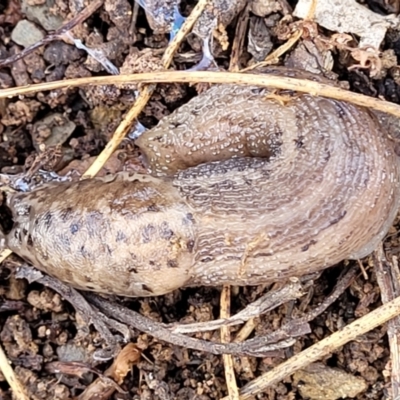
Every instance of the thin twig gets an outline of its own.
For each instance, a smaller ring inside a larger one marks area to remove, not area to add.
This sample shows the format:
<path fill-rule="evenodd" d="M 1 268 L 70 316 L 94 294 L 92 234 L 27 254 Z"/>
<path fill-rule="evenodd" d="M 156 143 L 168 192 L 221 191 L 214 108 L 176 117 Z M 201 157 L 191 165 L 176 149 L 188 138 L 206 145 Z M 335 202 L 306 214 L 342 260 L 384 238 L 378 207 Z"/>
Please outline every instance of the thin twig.
<path fill-rule="evenodd" d="M 279 58 L 292 48 L 297 42 L 303 34 L 303 30 L 301 29 L 293 34 L 285 43 L 268 55 L 265 60 L 240 70 L 241 73 L 252 71 L 256 69 L 264 67 L 270 65 L 279 63 Z"/>
<path fill-rule="evenodd" d="M 245 341 L 250 335 L 253 331 L 256 328 L 258 319 L 254 317 L 247 321 L 236 335 L 234 341 L 236 343 Z"/>
<path fill-rule="evenodd" d="M 136 1 L 134 1 L 133 5 L 133 9 L 132 14 L 131 21 L 129 29 L 129 36 L 133 38 L 136 33 L 136 25 L 139 9 L 139 3 Z"/>
<path fill-rule="evenodd" d="M 230 354 L 263 357 L 272 353 L 276 353 L 276 351 L 290 346 L 294 343 L 294 339 L 287 339 L 277 343 L 267 343 L 263 340 L 256 342 L 252 339 L 242 343 L 222 343 L 210 342 L 193 338 L 180 334 L 171 333 L 169 329 L 164 327 L 161 323 L 154 321 L 142 315 L 116 303 L 108 301 L 92 293 L 85 293 L 84 296 L 99 309 L 111 318 L 116 319 L 140 331 L 148 334 L 159 340 L 179 346 L 207 352 L 218 355 L 221 354 Z"/>
<path fill-rule="evenodd" d="M 195 7 L 193 9 L 189 16 L 188 16 L 178 32 L 167 48 L 162 59 L 164 67 L 168 69 L 168 67 L 172 61 L 174 53 L 176 52 L 180 44 L 186 36 L 191 30 L 194 25 L 202 13 L 206 6 L 209 0 L 199 0 Z"/>
<path fill-rule="evenodd" d="M 304 289 L 299 280 L 294 280 L 276 289 L 270 290 L 255 301 L 249 304 L 242 310 L 236 314 L 228 318 L 214 320 L 212 321 L 200 322 L 184 324 L 180 323 L 174 323 L 166 325 L 173 333 L 186 333 L 201 332 L 219 329 L 223 326 L 234 326 L 245 322 L 254 317 L 257 317 L 270 311 L 289 301 L 298 299 L 304 295 Z"/>
<path fill-rule="evenodd" d="M 382 303 L 386 303 L 400 296 L 400 284 L 399 280 L 400 276 L 397 263 L 395 264 L 389 263 L 384 254 L 382 244 L 381 244 L 375 252 L 373 257 L 377 280 L 381 293 Z M 387 331 L 389 342 L 391 365 L 391 379 L 392 393 L 391 397 L 394 399 L 398 399 L 400 395 L 400 316 L 398 316 L 389 321 Z"/>
<path fill-rule="evenodd" d="M 353 103 L 365 107 L 388 113 L 400 117 L 400 105 L 349 91 L 341 88 L 324 83 L 289 77 L 264 74 L 247 74 L 209 71 L 196 71 L 192 72 L 180 71 L 157 71 L 148 73 L 97 77 L 79 78 L 63 81 L 56 81 L 5 89 L 0 90 L 0 98 L 35 93 L 40 91 L 57 89 L 68 87 L 78 87 L 86 85 L 123 84 L 128 84 L 133 82 L 156 83 L 169 83 L 173 82 L 188 83 L 206 83 L 223 84 L 250 85 L 296 91 L 304 93 L 308 93 L 314 96 L 320 96 Z"/>
<path fill-rule="evenodd" d="M 229 66 L 229 72 L 239 72 L 240 68 L 240 57 L 242 53 L 245 39 L 245 35 L 248 25 L 249 19 L 250 1 L 247 4 L 240 14 L 239 14 L 236 26 L 235 34 L 232 46 L 230 61 Z"/>
<path fill-rule="evenodd" d="M 350 286 L 358 272 L 357 268 L 354 264 L 348 271 L 343 273 L 339 279 L 333 291 L 329 295 L 324 298 L 323 302 L 306 314 L 300 317 L 291 320 L 281 326 L 281 328 L 263 337 L 268 343 L 274 343 L 284 339 L 305 334 L 308 328 L 309 330 L 308 323 L 313 320 L 318 316 L 325 312 L 328 307 L 335 302 L 344 291 Z M 248 341 L 254 341 L 260 338 L 255 338 Z"/>
<path fill-rule="evenodd" d="M 271 53 L 266 57 L 264 61 L 255 64 L 249 67 L 242 69 L 241 72 L 245 72 L 253 70 L 262 67 L 273 64 L 277 64 L 279 62 L 279 58 L 292 48 L 302 36 L 304 31 L 303 27 L 299 28 L 286 42 Z M 317 0 L 312 0 L 312 3 L 306 17 L 303 22 L 306 21 L 311 21 L 313 20 L 317 4 Z"/>
<path fill-rule="evenodd" d="M 231 354 L 223 354 L 223 360 L 225 376 L 229 397 L 230 400 L 239 400 L 239 392 L 236 381 L 233 358 Z M 230 285 L 224 285 L 221 293 L 220 300 L 220 318 L 230 318 L 230 306 L 231 300 Z M 222 343 L 228 343 L 231 341 L 230 334 L 230 328 L 226 326 L 222 326 L 220 330 L 221 340 Z"/>
<path fill-rule="evenodd" d="M 397 298 L 354 321 L 345 327 L 326 338 L 297 354 L 286 361 L 247 384 L 240 390 L 240 400 L 249 400 L 254 396 L 269 387 L 281 381 L 291 375 L 295 372 L 333 352 L 340 347 L 362 335 L 374 329 L 400 314 L 400 297 Z M 226 397 L 221 400 L 230 400 Z"/>
<path fill-rule="evenodd" d="M 1 345 L 0 346 L 0 369 L 11 389 L 14 397 L 17 400 L 29 400 L 29 397 L 25 389 L 20 382 L 16 376 L 7 358 Z"/>
<path fill-rule="evenodd" d="M 8 249 L 5 249 L 1 251 L 0 256 L 0 263 L 1 263 L 12 254 L 12 251 Z"/>
<path fill-rule="evenodd" d="M 264 336 L 258 336 L 252 339 L 246 340 L 247 345 L 247 349 L 251 349 L 256 350 L 267 344 L 276 343 L 281 343 L 285 340 L 289 340 L 310 333 L 310 327 L 308 323 L 324 312 L 344 291 L 352 282 L 358 271 L 357 267 L 354 264 L 348 271 L 342 274 L 331 294 L 325 298 L 323 302 L 306 314 L 302 316 L 289 321 L 281 326 L 281 328 Z M 245 326 L 244 331 L 239 333 L 234 342 L 237 343 L 247 338 L 251 331 L 253 325 L 249 324 L 249 327 Z"/>

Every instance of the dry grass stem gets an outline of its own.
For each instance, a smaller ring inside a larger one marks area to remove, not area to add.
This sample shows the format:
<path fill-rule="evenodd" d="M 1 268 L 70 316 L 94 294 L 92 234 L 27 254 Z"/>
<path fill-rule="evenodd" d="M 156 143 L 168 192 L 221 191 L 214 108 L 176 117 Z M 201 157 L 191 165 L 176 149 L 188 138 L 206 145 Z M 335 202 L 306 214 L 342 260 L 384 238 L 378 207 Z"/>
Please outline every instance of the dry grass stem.
<path fill-rule="evenodd" d="M 173 82 L 182 83 L 203 83 L 226 84 L 249 85 L 295 91 L 310 94 L 314 96 L 321 96 L 351 103 L 391 114 L 400 117 L 400 106 L 396 104 L 349 91 L 332 85 L 301 79 L 263 74 L 248 74 L 221 72 L 203 71 L 188 72 L 183 71 L 162 71 L 128 75 L 96 77 L 72 79 L 67 81 L 56 81 L 14 88 L 0 90 L 0 98 L 34 93 L 46 90 L 58 89 L 68 87 L 79 87 L 85 85 L 96 85 L 113 84 L 117 85 L 126 84 L 134 82 L 155 83 L 169 83 Z"/>
<path fill-rule="evenodd" d="M 27 395 L 25 388 L 21 384 L 14 372 L 6 356 L 2 347 L 0 345 L 0 369 L 4 376 L 7 382 L 10 386 L 14 397 L 17 400 L 29 400 L 28 393 Z"/>
<path fill-rule="evenodd" d="M 234 366 L 233 356 L 230 354 L 223 354 L 223 359 L 225 374 L 226 383 L 228 391 L 228 396 L 229 400 L 239 400 L 239 392 L 236 381 Z M 230 314 L 231 294 L 229 285 L 224 285 L 221 293 L 220 304 L 220 318 L 229 318 Z M 222 326 L 220 330 L 221 340 L 222 343 L 230 343 L 230 327 L 226 326 Z"/>

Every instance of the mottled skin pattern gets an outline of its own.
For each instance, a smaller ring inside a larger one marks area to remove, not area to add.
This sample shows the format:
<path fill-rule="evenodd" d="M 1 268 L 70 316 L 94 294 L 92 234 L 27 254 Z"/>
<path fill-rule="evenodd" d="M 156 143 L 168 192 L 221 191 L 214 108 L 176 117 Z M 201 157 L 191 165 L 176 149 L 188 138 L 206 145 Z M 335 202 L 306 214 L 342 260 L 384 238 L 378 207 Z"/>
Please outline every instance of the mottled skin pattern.
<path fill-rule="evenodd" d="M 347 258 L 363 257 L 370 253 L 386 233 L 393 221 L 399 205 L 399 162 L 391 142 L 374 116 L 366 110 L 347 103 L 306 95 L 295 95 L 284 105 L 270 97 L 265 89 L 232 86 L 214 86 L 177 110 L 136 141 L 147 161 L 151 175 L 125 175 L 80 182 L 52 184 L 30 193 L 9 195 L 0 213 L 13 212 L 13 227 L 3 224 L 3 234 L 6 246 L 42 270 L 78 288 L 128 296 L 160 295 L 182 287 L 201 285 L 252 285 L 272 282 L 324 269 Z"/>

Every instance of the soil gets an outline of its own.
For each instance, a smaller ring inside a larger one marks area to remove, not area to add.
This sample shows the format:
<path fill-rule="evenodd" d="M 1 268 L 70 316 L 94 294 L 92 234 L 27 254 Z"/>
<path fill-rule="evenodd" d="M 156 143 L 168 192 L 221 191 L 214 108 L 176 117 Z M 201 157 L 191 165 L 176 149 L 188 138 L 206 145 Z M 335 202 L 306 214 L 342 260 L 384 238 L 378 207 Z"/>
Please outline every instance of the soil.
<path fill-rule="evenodd" d="M 106 345 L 94 327 L 87 325 L 69 303 L 51 289 L 15 277 L 15 270 L 23 261 L 12 255 L 2 265 L 0 272 L 0 341 L 16 373 L 32 399 L 50 399 L 93 398 L 85 391 L 94 380 L 109 368 L 113 360 L 93 359 L 92 354 Z M 39 169 L 60 174 L 83 173 L 108 142 L 119 123 L 134 101 L 138 87 L 97 86 L 56 90 L 0 100 L 0 170 L 4 177 L 35 172 Z M 219 399 L 227 395 L 223 361 L 221 356 L 174 346 L 134 330 L 131 341 L 140 355 L 111 394 L 97 394 L 100 399 Z M 168 34 L 156 33 L 151 29 L 141 8 L 132 13 L 133 1 L 110 0 L 71 31 L 74 38 L 81 39 L 89 47 L 101 50 L 110 61 L 124 73 L 145 72 L 161 69 L 161 57 L 168 43 Z M 309 34 L 302 37 L 294 49 L 282 58 L 283 62 L 300 68 L 316 68 L 326 75 L 339 78 L 353 91 L 399 103 L 400 91 L 397 65 L 400 57 L 400 33 L 389 30 L 382 45 L 384 63 L 375 71 L 371 61 L 362 68 L 351 69 L 357 62 L 349 50 L 336 48 L 331 51 L 331 65 L 322 63 L 330 46 L 322 46 L 321 37 L 329 41 L 333 33 L 310 24 Z M 381 297 L 370 258 L 363 260 L 368 279 L 360 272 L 349 287 L 334 304 L 310 323 L 310 333 L 296 339 L 295 344 L 268 357 L 234 357 L 234 367 L 239 388 L 303 349 L 317 342 L 380 305 Z M 351 342 L 316 364 L 319 369 L 345 372 L 350 386 L 353 376 L 365 385 L 361 392 L 351 397 L 358 399 L 391 399 L 391 363 L 385 325 Z M 75 46 L 60 40 L 54 40 L 8 66 L 0 67 L 0 89 L 49 81 L 107 74 L 102 65 Z M 183 289 L 161 297 L 123 300 L 124 305 L 154 320 L 165 323 L 206 321 L 218 319 L 220 288 Z M 280 1 L 272 13 L 264 18 L 250 12 L 251 38 L 247 29 L 238 61 L 241 69 L 252 64 L 285 42 L 294 28 L 290 12 L 295 2 Z M 345 262 L 322 273 L 300 300 L 287 303 L 257 319 L 253 336 L 265 335 L 279 328 L 283 322 L 306 313 L 322 302 L 331 291 L 345 267 Z M 204 88 L 200 85 L 193 87 L 175 84 L 163 84 L 158 87 L 138 119 L 148 129 Z M 0 61 L 20 52 L 24 48 L 11 40 L 12 32 L 25 15 L 18 0 L 0 2 Z M 258 395 L 258 399 L 281 400 L 331 397 L 305 390 L 306 386 L 319 387 L 304 370 Z M 100 174 L 113 173 L 122 170 L 142 170 L 138 152 L 128 137 Z M 198 63 L 201 57 L 201 42 L 191 34 L 183 43 L 174 59 L 173 69 L 185 70 Z M 79 0 L 31 1 L 21 2 L 30 7 L 44 4 L 48 12 L 67 22 L 81 10 Z M 238 18 L 227 27 L 228 49 L 215 38 L 212 51 L 219 69 L 228 69 Z M 267 291 L 268 287 L 233 288 L 231 314 L 236 313 Z M 382 15 L 398 12 L 396 4 L 381 0 L 367 0 L 365 6 Z M 384 249 L 395 257 L 399 248 L 398 231 L 393 227 Z M 12 399 L 8 384 L 0 373 L 0 399 Z M 219 342 L 219 331 L 193 334 L 193 337 Z M 196 1 L 183 1 L 180 7 L 183 14 L 189 15 Z M 241 327 L 232 327 L 232 339 Z M 47 29 L 31 19 L 45 34 Z"/>

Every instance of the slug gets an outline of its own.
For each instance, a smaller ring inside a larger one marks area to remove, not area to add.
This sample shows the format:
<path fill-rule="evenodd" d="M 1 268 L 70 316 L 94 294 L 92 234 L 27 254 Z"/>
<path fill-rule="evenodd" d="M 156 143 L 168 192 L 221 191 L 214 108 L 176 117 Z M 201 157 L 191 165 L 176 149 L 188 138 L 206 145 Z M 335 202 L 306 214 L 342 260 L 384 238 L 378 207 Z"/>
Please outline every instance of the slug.
<path fill-rule="evenodd" d="M 0 210 L 1 237 L 7 247 L 39 269 L 79 289 L 126 296 L 146 296 L 161 295 L 179 288 L 204 285 L 253 285 L 270 283 L 321 270 L 346 259 L 360 258 L 369 254 L 388 231 L 398 210 L 400 195 L 400 165 L 393 144 L 375 116 L 368 110 L 348 103 L 307 95 L 290 94 L 283 103 L 266 89 L 225 85 L 213 87 L 182 106 L 136 140 L 149 169 L 149 175 L 122 173 L 102 179 L 48 184 L 29 193 L 5 194 Z"/>

